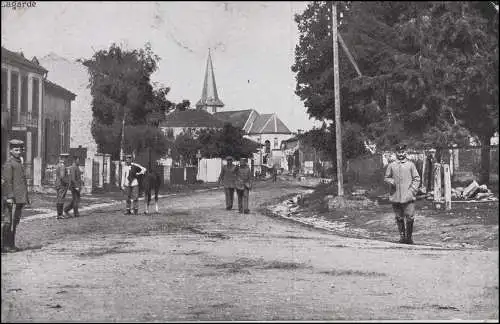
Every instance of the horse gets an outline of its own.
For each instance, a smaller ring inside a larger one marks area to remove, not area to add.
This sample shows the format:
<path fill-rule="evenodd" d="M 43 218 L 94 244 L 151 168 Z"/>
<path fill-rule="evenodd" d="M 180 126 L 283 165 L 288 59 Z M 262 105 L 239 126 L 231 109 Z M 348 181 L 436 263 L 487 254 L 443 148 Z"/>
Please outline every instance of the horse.
<path fill-rule="evenodd" d="M 145 209 L 144 213 L 147 214 L 149 213 L 149 204 L 150 206 L 152 192 L 154 191 L 155 209 L 156 213 L 160 212 L 159 211 L 158 200 L 158 195 L 161 183 L 161 178 L 159 173 L 150 166 L 149 168 L 143 176 L 141 183 L 144 191 Z"/>

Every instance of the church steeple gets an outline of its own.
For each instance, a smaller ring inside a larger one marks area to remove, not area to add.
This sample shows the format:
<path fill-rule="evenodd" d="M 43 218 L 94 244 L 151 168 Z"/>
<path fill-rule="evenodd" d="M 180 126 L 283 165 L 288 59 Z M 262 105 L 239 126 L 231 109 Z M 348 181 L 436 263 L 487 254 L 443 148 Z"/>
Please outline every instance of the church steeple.
<path fill-rule="evenodd" d="M 216 86 L 215 78 L 211 56 L 210 48 L 207 61 L 205 74 L 202 93 L 201 98 L 196 104 L 196 108 L 205 110 L 209 112 L 213 113 L 217 112 L 217 108 L 224 106 L 223 102 L 219 99 Z M 211 111 L 209 111 L 209 107 L 211 107 Z"/>

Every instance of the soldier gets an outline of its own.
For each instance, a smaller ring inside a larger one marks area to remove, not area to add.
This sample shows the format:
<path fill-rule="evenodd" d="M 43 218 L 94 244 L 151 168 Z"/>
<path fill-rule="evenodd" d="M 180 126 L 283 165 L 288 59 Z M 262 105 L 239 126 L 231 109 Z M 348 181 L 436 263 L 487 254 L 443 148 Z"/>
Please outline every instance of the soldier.
<path fill-rule="evenodd" d="M 64 208 L 64 212 L 67 217 L 71 217 L 70 216 L 69 212 L 72 208 L 74 212 L 74 217 L 80 217 L 78 209 L 80 200 L 80 195 L 82 184 L 81 177 L 81 173 L 78 162 L 78 157 L 74 156 L 72 164 L 69 169 L 69 190 L 71 191 L 72 199 L 69 205 Z"/>
<path fill-rule="evenodd" d="M 406 154 L 406 145 L 398 145 L 396 149 L 396 160 L 390 163 L 386 169 L 384 181 L 391 185 L 390 200 L 392 203 L 396 218 L 396 221 L 400 235 L 399 243 L 413 244 L 412 236 L 414 219 L 416 194 L 420 183 L 420 177 L 418 172 L 414 163 L 408 160 Z"/>
<path fill-rule="evenodd" d="M 64 209 L 64 202 L 66 194 L 69 188 L 69 177 L 66 165 L 69 154 L 67 153 L 61 153 L 59 157 L 59 161 L 56 170 L 56 178 L 55 187 L 57 195 L 56 201 L 57 215 L 56 219 L 64 219 L 63 213 Z"/>
<path fill-rule="evenodd" d="M 133 211 L 136 216 L 138 213 L 138 203 L 139 187 L 138 176 L 146 173 L 147 169 L 140 165 L 136 163 L 132 162 L 132 155 L 129 154 L 125 156 L 126 161 L 122 171 L 121 189 L 123 190 L 126 196 L 126 215 L 131 215 L 131 203 L 133 200 Z"/>
<path fill-rule="evenodd" d="M 222 167 L 221 173 L 218 180 L 219 186 L 221 183 L 224 185 L 225 197 L 226 206 L 226 210 L 231 210 L 233 205 L 234 198 L 234 194 L 236 183 L 236 166 L 232 164 L 233 159 L 230 155 L 226 157 L 227 164 Z"/>
<path fill-rule="evenodd" d="M 240 166 L 236 170 L 236 188 L 238 199 L 238 205 L 239 213 L 245 213 L 245 214 L 249 213 L 249 192 L 252 186 L 252 176 L 251 171 L 247 163 L 247 158 L 240 158 Z"/>
<path fill-rule="evenodd" d="M 5 198 L 5 202 L 7 206 L 7 211 L 2 210 L 2 219 L 1 223 L 2 239 L 2 252 L 14 252 L 18 250 L 15 245 L 15 236 L 18 224 L 19 224 L 23 208 L 25 204 L 29 204 L 27 180 L 24 167 L 22 163 L 21 153 L 23 152 L 24 142 L 20 140 L 14 139 L 9 141 L 10 147 L 10 156 L 3 166 L 2 178 L 3 184 L 2 193 Z"/>

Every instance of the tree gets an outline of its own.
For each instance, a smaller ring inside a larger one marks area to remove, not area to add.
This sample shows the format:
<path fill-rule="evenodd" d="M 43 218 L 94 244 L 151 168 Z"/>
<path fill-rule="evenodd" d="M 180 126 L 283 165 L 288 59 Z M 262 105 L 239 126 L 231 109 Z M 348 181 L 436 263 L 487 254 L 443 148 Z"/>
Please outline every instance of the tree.
<path fill-rule="evenodd" d="M 157 70 L 159 59 L 152 51 L 150 45 L 146 44 L 145 49 L 133 50 L 125 50 L 113 43 L 109 49 L 96 52 L 90 59 L 79 59 L 88 69 L 92 101 L 91 105 L 93 114 L 92 127 L 92 134 L 98 146 L 99 152 L 111 154 L 114 159 L 118 158 L 121 144 L 123 120 L 127 126 L 125 130 L 125 145 L 129 150 L 136 151 L 144 147 L 143 142 L 154 143 L 160 135 L 154 131 L 166 112 L 173 106 L 165 97 L 169 93 L 170 88 L 161 88 L 154 90 L 150 82 L 150 75 Z M 161 150 L 162 146 L 158 145 L 155 149 Z"/>
<path fill-rule="evenodd" d="M 190 105 L 190 101 L 188 100 L 181 100 L 183 101 L 177 104 L 176 104 L 175 108 L 180 111 L 184 111 L 188 109 L 189 109 Z"/>
<path fill-rule="evenodd" d="M 498 126 L 498 16 L 485 7 L 485 3 L 466 2 L 343 2 L 340 7 L 343 15 L 340 31 L 363 73 L 363 77 L 357 77 L 347 63 L 344 52 L 340 51 L 341 103 L 342 120 L 360 126 L 360 136 L 377 143 L 380 149 L 401 142 L 411 143 L 415 147 L 435 146 L 440 147 L 465 143 L 471 133 L 477 135 L 483 143 L 487 142 Z M 296 19 L 301 33 L 292 70 L 297 73 L 297 85 L 296 92 L 304 102 L 310 116 L 320 119 L 333 119 L 333 94 L 331 46 L 331 4 L 323 2 L 313 2 Z M 489 153 L 483 152 L 483 168 L 489 167 Z M 483 169 L 482 175 L 490 174 Z"/>
<path fill-rule="evenodd" d="M 199 149 L 202 156 L 210 158 L 223 158 L 230 155 L 237 159 L 244 157 L 250 157 L 252 153 L 257 152 L 260 144 L 243 137 L 244 133 L 241 129 L 234 127 L 227 122 L 221 130 L 209 129 L 202 129 L 192 133 L 181 133 L 174 141 L 175 149 L 173 158 L 177 160 L 181 158 L 185 161 L 195 162 L 196 155 Z"/>

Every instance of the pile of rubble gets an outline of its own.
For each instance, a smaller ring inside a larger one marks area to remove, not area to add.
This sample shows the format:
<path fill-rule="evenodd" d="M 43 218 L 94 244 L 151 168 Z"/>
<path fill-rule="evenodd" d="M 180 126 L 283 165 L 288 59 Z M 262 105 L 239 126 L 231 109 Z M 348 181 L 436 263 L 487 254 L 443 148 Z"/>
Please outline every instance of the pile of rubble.
<path fill-rule="evenodd" d="M 485 185 L 480 185 L 474 180 L 470 185 L 464 188 L 460 187 L 452 188 L 452 200 L 487 201 L 497 201 L 498 199 L 490 189 Z"/>
<path fill-rule="evenodd" d="M 457 187 L 451 189 L 451 195 L 452 201 L 488 201 L 498 201 L 498 199 L 492 191 L 485 185 L 480 185 L 474 180 L 466 187 Z M 434 200 L 433 191 L 426 194 L 426 198 L 429 200 Z"/>

